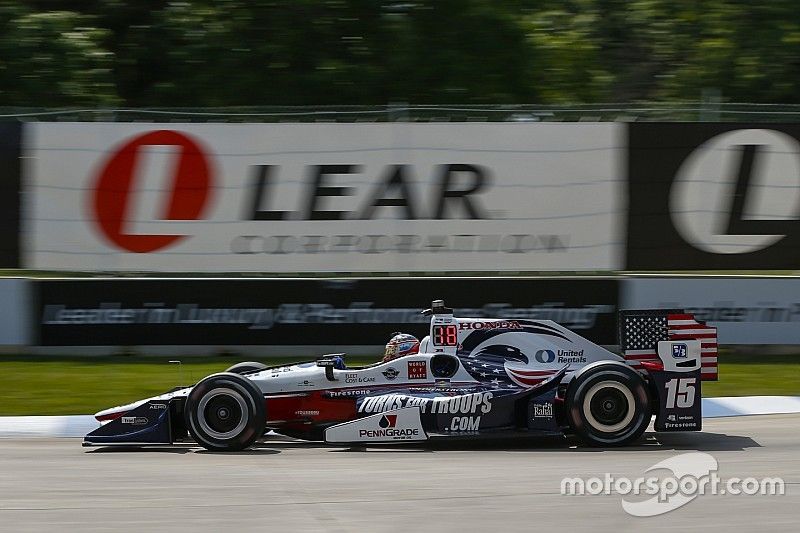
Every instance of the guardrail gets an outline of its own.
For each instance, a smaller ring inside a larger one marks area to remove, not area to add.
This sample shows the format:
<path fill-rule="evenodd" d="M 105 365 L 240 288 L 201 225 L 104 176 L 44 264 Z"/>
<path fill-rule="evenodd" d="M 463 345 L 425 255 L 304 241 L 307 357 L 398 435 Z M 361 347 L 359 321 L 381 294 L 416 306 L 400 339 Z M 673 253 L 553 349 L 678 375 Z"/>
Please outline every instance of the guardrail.
<path fill-rule="evenodd" d="M 696 121 L 713 122 L 800 122 L 800 104 L 772 104 L 695 102 L 658 102 L 575 104 L 530 104 L 476 105 L 466 104 L 416 105 L 404 103 L 366 106 L 351 105 L 329 106 L 239 106 L 208 108 L 60 108 L 0 107 L 0 121 L 117 122 L 227 122 L 231 123 L 276 122 L 549 122 L 665 121 L 670 122 Z"/>

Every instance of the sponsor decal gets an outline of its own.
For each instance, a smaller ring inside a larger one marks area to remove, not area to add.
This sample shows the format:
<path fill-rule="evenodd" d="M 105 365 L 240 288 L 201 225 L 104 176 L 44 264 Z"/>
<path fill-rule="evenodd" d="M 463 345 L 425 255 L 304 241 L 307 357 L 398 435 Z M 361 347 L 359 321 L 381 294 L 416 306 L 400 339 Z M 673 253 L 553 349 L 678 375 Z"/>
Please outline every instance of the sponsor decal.
<path fill-rule="evenodd" d="M 97 304 L 91 306 L 66 304 L 62 301 L 48 303 L 42 308 L 41 325 L 109 325 L 113 326 L 163 324 L 202 326 L 207 325 L 241 325 L 252 331 L 267 331 L 284 325 L 307 324 L 335 324 L 383 325 L 388 322 L 400 324 L 424 324 L 429 321 L 416 308 L 395 308 L 364 300 L 365 296 L 358 296 L 359 301 L 340 307 L 317 301 L 301 303 L 281 303 L 269 308 L 261 303 L 231 307 L 209 307 L 205 304 L 200 304 L 190 295 L 181 296 L 179 303 L 167 303 L 154 290 L 145 302 L 131 305 L 107 296 L 119 283 L 98 282 L 94 283 L 82 282 L 82 287 L 98 286 L 96 300 Z M 456 311 L 461 315 L 477 317 L 495 314 L 512 314 L 524 318 L 552 320 L 571 330 L 592 330 L 603 319 L 610 320 L 615 310 L 613 305 L 568 306 L 562 303 L 523 307 L 515 307 L 508 303 L 490 303 L 480 307 L 461 308 Z M 214 282 L 193 282 L 188 292 L 199 286 L 201 290 L 217 290 Z M 286 282 L 288 295 L 280 297 L 288 300 L 296 284 Z M 460 322 L 460 329 L 472 329 L 472 322 Z M 736 320 L 732 318 L 715 317 L 714 320 Z M 150 289 L 150 283 L 141 282 L 141 286 Z M 322 290 L 309 282 L 315 292 Z M 725 313 L 732 317 L 731 309 Z M 491 324 L 488 320 L 479 323 Z M 453 284 L 463 283 L 455 280 Z M 274 285 L 283 285 L 282 281 Z"/>
<path fill-rule="evenodd" d="M 152 404 L 150 405 L 150 409 L 155 409 L 159 410 L 168 408 L 166 404 L 162 404 L 158 403 L 156 404 Z"/>
<path fill-rule="evenodd" d="M 557 359 L 558 363 L 586 363 L 587 359 L 584 355 L 584 350 L 558 350 L 557 355 Z"/>
<path fill-rule="evenodd" d="M 142 425 L 146 425 L 148 422 L 148 418 L 144 417 L 124 416 L 120 419 L 122 424 Z"/>
<path fill-rule="evenodd" d="M 391 381 L 392 380 L 396 379 L 399 374 L 398 370 L 392 367 L 390 367 L 383 371 L 382 374 L 386 379 Z"/>
<path fill-rule="evenodd" d="M 172 245 L 186 237 L 186 235 L 158 235 L 128 233 L 130 213 L 137 187 L 136 175 L 144 158 L 140 156 L 150 148 L 170 146 L 175 150 L 172 179 L 164 181 L 172 187 L 164 192 L 162 198 L 163 211 L 159 215 L 159 221 L 181 221 L 200 220 L 207 206 L 213 186 L 211 164 L 206 150 L 197 139 L 182 132 L 167 130 L 156 130 L 139 135 L 112 149 L 110 158 L 104 163 L 93 189 L 92 204 L 94 221 L 103 236 L 118 248 L 126 252 L 145 253 L 157 251 Z"/>
<path fill-rule="evenodd" d="M 693 415 L 677 414 L 668 414 L 664 424 L 665 428 L 672 429 L 696 429 L 698 425 L 697 421 Z"/>
<path fill-rule="evenodd" d="M 337 390 L 327 392 L 326 396 L 333 398 L 340 397 L 348 397 L 363 396 L 371 393 L 373 391 L 370 389 L 349 389 L 351 390 L 335 391 Z"/>
<path fill-rule="evenodd" d="M 376 413 L 395 410 L 406 407 L 419 407 L 421 413 L 442 414 L 485 414 L 490 412 L 492 408 L 491 400 L 493 396 L 493 392 L 481 392 L 469 394 L 430 398 L 418 397 L 400 394 L 391 394 L 365 398 L 358 407 L 358 413 Z"/>
<path fill-rule="evenodd" d="M 459 330 L 471 330 L 494 329 L 523 329 L 519 322 L 514 320 L 510 321 L 492 321 L 488 320 L 486 321 L 464 322 L 459 322 Z"/>
<path fill-rule="evenodd" d="M 357 373 L 345 373 L 345 383 L 364 383 L 375 382 L 376 378 L 373 376 L 361 376 Z"/>
<path fill-rule="evenodd" d="M 688 358 L 688 350 L 686 344 L 672 344 L 672 357 L 676 359 L 684 359 Z"/>
<path fill-rule="evenodd" d="M 479 430 L 481 418 L 480 416 L 475 417 L 469 416 L 458 416 L 452 418 L 449 426 L 445 427 L 445 431 L 454 432 L 474 432 Z"/>
<path fill-rule="evenodd" d="M 312 387 L 316 385 L 312 382 L 308 380 L 304 380 L 302 381 L 297 383 L 297 386 L 300 387 Z"/>
<path fill-rule="evenodd" d="M 427 385 L 425 386 L 415 386 L 409 387 L 409 390 L 413 392 L 422 392 L 445 393 L 456 393 L 460 395 L 467 393 L 466 388 L 450 387 L 443 383 L 441 384 L 437 382 L 437 383 L 432 386 Z"/>
<path fill-rule="evenodd" d="M 359 430 L 359 438 L 390 438 L 393 440 L 404 440 L 413 438 L 419 436 L 419 428 L 397 428 L 397 415 L 383 415 L 380 419 L 378 424 L 380 429 L 363 429 Z"/>
<path fill-rule="evenodd" d="M 295 415 L 298 416 L 315 416 L 319 415 L 320 412 L 317 410 L 297 410 L 299 411 L 295 411 Z"/>
<path fill-rule="evenodd" d="M 532 414 L 533 418 L 552 418 L 554 414 L 553 411 L 553 406 L 551 403 L 541 404 L 535 403 L 537 404 L 533 404 Z"/>
<path fill-rule="evenodd" d="M 407 365 L 408 371 L 408 379 L 427 379 L 427 361 L 416 361 L 409 361 Z"/>
<path fill-rule="evenodd" d="M 800 239 L 798 228 L 800 191 L 796 185 L 800 172 L 800 131 L 795 124 L 710 124 L 636 124 L 629 127 L 629 178 L 630 206 L 628 224 L 627 268 L 631 270 L 792 269 L 798 265 L 796 250 Z"/>
<path fill-rule="evenodd" d="M 533 355 L 537 362 L 544 364 L 548 364 L 556 361 L 559 363 L 584 363 L 588 361 L 584 354 L 584 350 L 559 350 L 555 351 L 547 349 L 539 350 Z"/>

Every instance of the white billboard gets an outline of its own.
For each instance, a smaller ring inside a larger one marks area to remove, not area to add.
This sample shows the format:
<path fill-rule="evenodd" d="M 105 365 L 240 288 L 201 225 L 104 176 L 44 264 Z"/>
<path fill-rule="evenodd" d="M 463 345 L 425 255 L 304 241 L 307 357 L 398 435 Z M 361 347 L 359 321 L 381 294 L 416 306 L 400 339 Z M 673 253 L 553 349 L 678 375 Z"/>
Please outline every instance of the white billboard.
<path fill-rule="evenodd" d="M 718 343 L 723 344 L 800 344 L 800 278 L 776 278 L 661 278 L 629 279 L 623 280 L 620 307 L 624 309 L 677 308 L 693 313 L 697 319 L 717 328 Z"/>
<path fill-rule="evenodd" d="M 624 125 L 611 123 L 260 124 L 35 123 L 27 127 L 23 151 L 23 267 L 32 269 L 82 271 L 262 272 L 337 272 L 611 270 L 622 267 L 624 199 Z"/>

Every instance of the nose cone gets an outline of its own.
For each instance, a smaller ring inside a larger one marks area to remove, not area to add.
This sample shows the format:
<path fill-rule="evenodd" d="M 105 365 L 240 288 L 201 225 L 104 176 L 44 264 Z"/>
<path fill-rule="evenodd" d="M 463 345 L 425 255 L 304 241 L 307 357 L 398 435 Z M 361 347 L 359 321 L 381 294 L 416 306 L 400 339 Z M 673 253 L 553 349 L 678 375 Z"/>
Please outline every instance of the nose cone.
<path fill-rule="evenodd" d="M 126 413 L 135 409 L 147 401 L 148 400 L 140 400 L 140 401 L 125 405 L 108 408 L 98 412 L 93 416 L 100 422 L 105 422 L 117 419 Z"/>
<path fill-rule="evenodd" d="M 84 446 L 101 445 L 132 445 L 155 444 L 170 444 L 172 440 L 170 429 L 170 408 L 169 401 L 151 400 L 147 400 L 128 406 L 122 406 L 99 412 L 95 415 L 98 420 L 103 419 L 108 422 L 86 435 L 83 442 Z"/>

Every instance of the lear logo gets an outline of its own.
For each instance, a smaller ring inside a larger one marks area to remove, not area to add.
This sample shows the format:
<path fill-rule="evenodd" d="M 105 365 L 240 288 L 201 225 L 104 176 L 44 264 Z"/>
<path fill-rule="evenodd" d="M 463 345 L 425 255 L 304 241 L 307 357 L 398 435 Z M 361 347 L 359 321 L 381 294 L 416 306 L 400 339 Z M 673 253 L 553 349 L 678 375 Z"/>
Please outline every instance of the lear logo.
<path fill-rule="evenodd" d="M 796 139 L 784 133 L 766 129 L 748 129 L 728 132 L 713 137 L 700 146 L 684 161 L 676 174 L 670 193 L 670 211 L 674 226 L 683 239 L 695 248 L 715 254 L 741 254 L 754 252 L 769 247 L 784 238 L 800 216 L 800 145 Z"/>
<path fill-rule="evenodd" d="M 551 363 L 555 360 L 556 354 L 551 350 L 538 350 L 534 356 L 536 360 L 540 363 Z"/>
<path fill-rule="evenodd" d="M 114 149 L 110 157 L 103 164 L 92 192 L 91 203 L 95 220 L 102 234 L 116 246 L 130 252 L 145 253 L 160 250 L 175 243 L 186 236 L 177 234 L 152 234 L 131 232 L 130 223 L 137 218 L 132 214 L 136 209 L 142 210 L 135 197 L 141 202 L 145 189 L 140 176 L 147 165 L 147 152 L 161 155 L 168 151 L 172 156 L 169 162 L 173 174 L 159 177 L 163 190 L 152 203 L 156 204 L 155 221 L 188 221 L 200 219 L 208 203 L 212 182 L 211 167 L 207 153 L 196 140 L 184 133 L 167 130 L 158 130 L 139 135 Z"/>

